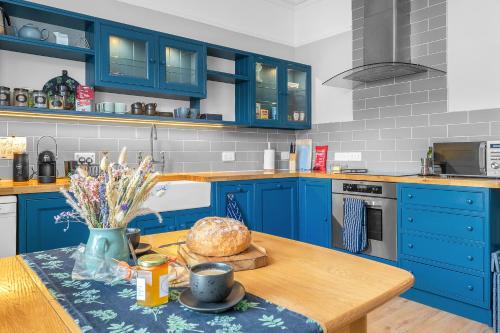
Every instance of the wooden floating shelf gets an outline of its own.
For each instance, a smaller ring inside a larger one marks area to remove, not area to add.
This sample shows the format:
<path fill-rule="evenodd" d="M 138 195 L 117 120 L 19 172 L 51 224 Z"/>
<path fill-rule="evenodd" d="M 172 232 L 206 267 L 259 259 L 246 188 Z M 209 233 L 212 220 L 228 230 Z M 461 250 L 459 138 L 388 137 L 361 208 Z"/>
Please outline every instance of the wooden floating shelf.
<path fill-rule="evenodd" d="M 91 49 L 81 48 L 73 46 L 62 45 L 49 42 L 46 41 L 26 39 L 8 35 L 0 35 L 0 49 L 5 50 L 24 53 L 57 58 L 85 62 L 89 57 L 94 56 L 95 52 Z"/>
<path fill-rule="evenodd" d="M 135 125 L 146 124 L 153 124 L 165 126 L 196 127 L 214 127 L 218 128 L 225 127 L 236 127 L 239 125 L 235 122 L 227 121 L 219 121 L 198 119 L 180 118 L 169 118 L 161 116 L 152 116 L 125 114 L 120 114 L 93 112 L 86 112 L 70 110 L 57 110 L 41 108 L 17 107 L 13 106 L 0 106 L 0 116 L 26 118 L 53 119 L 81 121 L 122 123 Z"/>
<path fill-rule="evenodd" d="M 207 70 L 207 79 L 213 81 L 227 83 L 233 84 L 236 83 L 240 83 L 249 81 L 247 76 L 235 74 L 233 74 L 217 71 L 211 70 Z"/>

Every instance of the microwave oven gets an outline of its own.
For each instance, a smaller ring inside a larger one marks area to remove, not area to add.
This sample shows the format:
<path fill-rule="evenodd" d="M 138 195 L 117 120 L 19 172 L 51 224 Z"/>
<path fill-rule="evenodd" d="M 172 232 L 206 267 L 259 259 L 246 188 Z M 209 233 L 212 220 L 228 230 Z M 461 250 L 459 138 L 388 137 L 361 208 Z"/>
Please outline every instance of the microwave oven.
<path fill-rule="evenodd" d="M 462 176 L 489 177 L 500 177 L 500 141 L 477 141 L 473 142 L 455 142 L 433 143 L 433 159 L 434 173 L 439 175 Z"/>

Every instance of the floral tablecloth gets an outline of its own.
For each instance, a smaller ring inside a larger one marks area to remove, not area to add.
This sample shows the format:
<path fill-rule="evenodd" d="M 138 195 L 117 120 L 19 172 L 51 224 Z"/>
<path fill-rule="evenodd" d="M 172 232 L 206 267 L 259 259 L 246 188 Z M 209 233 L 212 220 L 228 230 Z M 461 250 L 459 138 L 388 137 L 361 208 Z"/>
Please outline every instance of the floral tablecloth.
<path fill-rule="evenodd" d="M 178 298 L 182 289 L 170 289 L 170 302 L 164 305 L 153 308 L 142 307 L 137 305 L 135 300 L 136 294 L 135 285 L 125 281 L 112 285 L 94 281 L 71 280 L 71 272 L 75 261 L 69 257 L 76 248 L 64 248 L 21 255 L 23 259 L 41 279 L 53 296 L 72 317 L 84 332 L 134 333 L 151 333 L 158 332 L 177 333 L 200 332 L 230 333 L 253 332 L 323 332 L 318 323 L 301 315 L 250 294 L 230 311 L 219 314 L 203 314 L 190 310 L 179 303 Z"/>

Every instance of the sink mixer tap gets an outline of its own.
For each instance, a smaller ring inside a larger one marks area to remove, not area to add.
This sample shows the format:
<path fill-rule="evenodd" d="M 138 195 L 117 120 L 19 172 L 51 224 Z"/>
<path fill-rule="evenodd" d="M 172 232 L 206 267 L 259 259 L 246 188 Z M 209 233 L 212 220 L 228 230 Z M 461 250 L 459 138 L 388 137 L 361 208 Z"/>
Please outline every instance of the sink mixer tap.
<path fill-rule="evenodd" d="M 160 160 L 156 160 L 155 157 L 155 151 L 154 142 L 158 140 L 158 138 L 157 129 L 155 124 L 154 123 L 151 127 L 150 134 L 150 155 L 152 159 L 153 169 L 156 165 L 160 165 L 161 170 L 162 174 L 165 170 L 165 152 L 160 152 Z M 142 159 L 143 159 L 142 152 L 139 152 L 137 158 L 138 159 L 138 163 L 141 163 Z"/>

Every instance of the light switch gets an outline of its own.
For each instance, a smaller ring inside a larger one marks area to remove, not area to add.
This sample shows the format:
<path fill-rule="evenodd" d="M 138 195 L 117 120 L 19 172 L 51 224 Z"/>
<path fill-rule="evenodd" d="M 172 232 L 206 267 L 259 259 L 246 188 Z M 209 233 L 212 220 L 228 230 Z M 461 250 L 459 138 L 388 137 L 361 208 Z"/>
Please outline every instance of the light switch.
<path fill-rule="evenodd" d="M 222 152 L 222 161 L 225 162 L 230 162 L 235 161 L 235 152 L 233 151 L 226 151 Z"/>
<path fill-rule="evenodd" d="M 290 153 L 286 151 L 282 152 L 281 153 L 280 159 L 284 161 L 286 161 L 290 159 Z"/>

